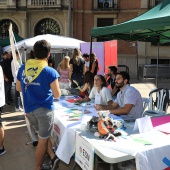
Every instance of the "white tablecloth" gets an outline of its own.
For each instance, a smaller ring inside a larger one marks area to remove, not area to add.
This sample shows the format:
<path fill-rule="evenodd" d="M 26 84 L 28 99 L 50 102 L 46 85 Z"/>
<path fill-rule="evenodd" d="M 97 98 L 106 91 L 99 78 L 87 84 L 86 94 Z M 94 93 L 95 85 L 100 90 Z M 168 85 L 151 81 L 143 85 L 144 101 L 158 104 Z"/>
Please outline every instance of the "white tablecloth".
<path fill-rule="evenodd" d="M 133 155 L 136 159 L 137 170 L 157 170 L 164 169 L 168 167 L 167 162 L 170 158 L 170 135 L 166 135 L 158 131 L 153 130 L 142 134 L 133 134 L 133 124 L 130 123 L 127 127 L 126 132 L 132 135 L 129 136 L 123 133 L 123 136 L 119 137 L 116 142 L 107 141 L 101 140 L 95 137 L 93 138 L 86 138 L 91 144 L 94 148 L 98 149 L 98 154 L 102 153 L 99 148 L 106 148 L 106 150 L 114 151 L 113 150 L 117 151 L 118 159 L 116 159 L 116 155 L 112 156 L 108 151 L 108 157 L 106 152 L 101 156 L 104 156 L 103 160 L 110 163 L 114 163 L 133 158 Z M 55 135 L 56 143 L 59 143 L 58 147 L 56 151 L 56 155 L 63 161 L 68 164 L 69 164 L 71 158 L 74 153 L 75 149 L 75 132 L 76 130 L 80 132 L 80 122 L 72 121 L 67 121 L 64 115 L 66 110 L 73 106 L 72 104 L 68 104 L 68 108 L 64 107 L 59 106 L 60 100 L 56 106 L 54 121 L 54 131 Z M 96 110 L 92 107 L 87 108 L 91 113 L 83 116 L 84 121 L 90 120 L 93 115 L 97 115 Z M 81 110 L 83 107 L 75 107 Z M 67 104 L 64 100 L 63 103 Z M 112 162 L 112 158 L 114 159 Z"/>
<path fill-rule="evenodd" d="M 71 158 L 74 153 L 75 149 L 75 131 L 76 129 L 80 129 L 80 121 L 67 121 L 66 117 L 63 116 L 67 113 L 64 112 L 69 109 L 75 109 L 82 110 L 82 107 L 78 106 L 76 106 L 72 108 L 67 108 L 70 107 L 72 107 L 72 104 L 70 104 L 64 101 L 59 101 L 55 106 L 56 108 L 54 116 L 54 137 L 56 141 L 56 143 L 59 143 L 58 148 L 57 146 L 56 154 L 59 158 L 61 160 L 68 164 L 69 164 Z M 97 113 L 94 107 L 86 107 L 86 110 L 89 110 L 91 113 L 83 116 L 83 120 L 81 121 L 86 121 L 90 120 L 93 115 L 97 116 Z M 63 107 L 60 105 L 58 104 L 62 103 L 64 103 L 65 107 Z M 65 105 L 68 104 L 68 107 Z"/>
<path fill-rule="evenodd" d="M 79 106 L 75 106 L 71 103 L 69 103 L 64 100 L 59 100 L 58 102 L 54 102 L 55 106 L 54 123 L 54 129 L 53 133 L 54 139 L 56 143 L 58 146 L 56 152 L 56 154 L 59 158 L 61 160 L 68 164 L 69 164 L 71 158 L 75 151 L 75 132 L 76 130 L 80 130 L 80 121 L 67 121 L 67 118 L 63 115 L 65 115 L 67 110 L 72 109 L 84 110 L 83 109 L 83 107 Z M 88 106 L 90 105 L 86 106 L 85 105 L 85 110 L 91 112 L 88 114 L 84 114 L 83 118 L 82 119 L 82 124 L 85 123 L 90 120 L 92 116 L 97 116 L 97 114 L 96 109 L 92 106 Z M 119 119 L 117 116 L 111 115 L 114 119 Z M 64 106 L 64 107 L 62 106 L 63 104 Z"/>

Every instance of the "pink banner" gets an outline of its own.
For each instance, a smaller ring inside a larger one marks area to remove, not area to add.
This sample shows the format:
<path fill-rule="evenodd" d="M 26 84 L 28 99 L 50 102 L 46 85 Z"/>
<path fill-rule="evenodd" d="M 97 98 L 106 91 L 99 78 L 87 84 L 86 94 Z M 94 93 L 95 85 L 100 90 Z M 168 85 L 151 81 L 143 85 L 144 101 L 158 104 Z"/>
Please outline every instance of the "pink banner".
<path fill-rule="evenodd" d="M 112 40 L 114 41 L 110 41 L 104 42 L 104 46 L 105 50 L 104 54 L 105 60 L 105 73 L 109 72 L 108 71 L 108 66 L 117 66 L 118 61 L 117 58 L 117 40 Z"/>

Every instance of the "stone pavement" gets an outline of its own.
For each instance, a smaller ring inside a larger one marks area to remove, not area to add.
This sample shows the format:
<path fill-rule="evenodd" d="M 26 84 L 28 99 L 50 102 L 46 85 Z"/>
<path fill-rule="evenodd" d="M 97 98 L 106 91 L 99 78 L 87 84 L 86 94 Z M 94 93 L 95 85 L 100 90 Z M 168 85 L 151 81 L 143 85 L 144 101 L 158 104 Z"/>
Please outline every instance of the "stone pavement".
<path fill-rule="evenodd" d="M 5 105 L 2 115 L 3 120 L 3 124 L 5 131 L 5 138 L 4 145 L 7 152 L 4 155 L 0 156 L 0 170 L 34 170 L 34 164 L 35 160 L 34 157 L 35 153 L 35 149 L 36 149 L 32 144 L 26 145 L 26 143 L 30 141 L 29 134 L 28 136 L 25 120 L 23 112 L 15 112 L 14 109 L 14 105 L 10 106 Z M 155 88 L 155 85 L 151 83 L 138 83 L 134 81 L 135 82 L 131 84 L 135 87 L 141 92 L 142 97 L 148 97 L 150 91 Z M 72 169 L 73 163 L 73 159 L 70 164 L 71 165 L 67 165 L 61 162 L 60 161 L 59 169 L 62 170 L 68 170 Z M 109 169 L 107 164 L 103 164 L 105 165 L 100 165 L 100 166 L 99 170 Z M 80 169 L 77 166 L 76 170 Z"/>

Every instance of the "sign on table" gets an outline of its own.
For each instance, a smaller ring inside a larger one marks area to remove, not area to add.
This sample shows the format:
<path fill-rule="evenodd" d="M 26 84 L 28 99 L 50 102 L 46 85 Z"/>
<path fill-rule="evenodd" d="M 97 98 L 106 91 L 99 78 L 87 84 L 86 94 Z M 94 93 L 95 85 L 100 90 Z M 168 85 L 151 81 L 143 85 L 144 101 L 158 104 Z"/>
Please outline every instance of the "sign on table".
<path fill-rule="evenodd" d="M 80 134 L 76 133 L 76 145 L 75 158 L 75 162 L 84 170 L 93 170 L 94 162 L 94 148 L 85 140 L 80 136 L 78 135 Z"/>

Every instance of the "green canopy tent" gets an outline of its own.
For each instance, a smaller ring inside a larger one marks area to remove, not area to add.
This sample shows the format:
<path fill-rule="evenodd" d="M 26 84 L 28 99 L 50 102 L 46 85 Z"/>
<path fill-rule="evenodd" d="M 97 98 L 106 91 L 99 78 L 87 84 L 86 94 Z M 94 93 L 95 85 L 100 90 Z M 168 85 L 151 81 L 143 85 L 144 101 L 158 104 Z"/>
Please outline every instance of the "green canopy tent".
<path fill-rule="evenodd" d="M 150 42 L 153 44 L 158 45 L 157 66 L 157 74 L 156 74 L 158 77 L 158 69 L 159 49 L 159 45 L 165 43 L 170 42 L 170 1 L 168 0 L 163 0 L 162 2 L 150 10 L 143 14 L 135 18 L 125 22 L 115 25 L 111 26 L 101 27 L 92 28 L 91 31 L 91 43 L 93 38 L 105 38 L 111 40 L 111 39 L 115 39 L 129 41 L 137 41 Z M 157 77 L 156 79 L 156 85 L 157 83 Z"/>
<path fill-rule="evenodd" d="M 6 38 L 0 41 L 0 46 L 3 47 L 10 45 L 10 41 L 9 37 Z M 24 39 L 17 34 L 15 32 L 14 35 L 16 42 L 18 42 Z"/>

